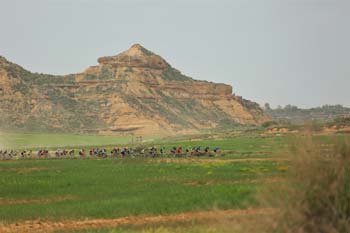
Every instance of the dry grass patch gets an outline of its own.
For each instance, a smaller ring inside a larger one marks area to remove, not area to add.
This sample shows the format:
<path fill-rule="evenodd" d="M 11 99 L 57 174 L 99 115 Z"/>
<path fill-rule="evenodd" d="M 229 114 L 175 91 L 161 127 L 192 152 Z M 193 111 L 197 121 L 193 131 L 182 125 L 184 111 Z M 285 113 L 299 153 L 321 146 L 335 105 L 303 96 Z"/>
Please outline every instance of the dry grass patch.
<path fill-rule="evenodd" d="M 13 168 L 0 168 L 0 172 L 27 172 L 38 171 L 51 170 L 55 170 L 59 168 L 53 167 L 15 167 Z"/>
<path fill-rule="evenodd" d="M 261 208 L 257 209 L 231 210 L 192 212 L 168 215 L 148 216 L 133 216 L 114 219 L 90 219 L 77 221 L 69 220 L 60 222 L 44 221 L 39 220 L 33 221 L 28 221 L 5 225 L 0 225 L 0 232 L 12 233 L 13 232 L 52 232 L 58 230 L 70 230 L 89 229 L 107 227 L 115 227 L 129 225 L 139 225 L 169 223 L 189 222 L 197 219 L 200 221 L 215 220 L 229 224 L 236 218 L 265 214 L 273 214 L 277 210 L 270 208 Z"/>
<path fill-rule="evenodd" d="M 193 186 L 204 186 L 222 184 L 229 184 L 227 185 L 234 184 L 256 184 L 263 183 L 261 184 L 272 183 L 277 183 L 282 182 L 285 180 L 283 178 L 277 177 L 268 177 L 270 178 L 251 179 L 245 179 L 232 181 L 226 180 L 216 180 L 196 181 L 188 181 L 184 183 L 184 185 Z"/>
<path fill-rule="evenodd" d="M 35 199 L 6 199 L 0 198 L 0 206 L 2 205 L 6 205 L 25 204 L 33 204 L 38 203 L 42 204 L 42 203 L 61 202 L 63 201 L 77 199 L 77 197 L 72 195 L 66 195 L 64 196 L 51 198 Z"/>

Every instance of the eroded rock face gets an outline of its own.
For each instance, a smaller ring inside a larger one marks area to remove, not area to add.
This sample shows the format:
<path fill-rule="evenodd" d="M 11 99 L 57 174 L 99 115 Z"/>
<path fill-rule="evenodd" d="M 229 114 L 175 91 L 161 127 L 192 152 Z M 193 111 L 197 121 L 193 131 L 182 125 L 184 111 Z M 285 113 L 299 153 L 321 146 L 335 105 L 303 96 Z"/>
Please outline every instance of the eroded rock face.
<path fill-rule="evenodd" d="M 110 56 L 98 58 L 98 62 L 102 65 L 110 65 L 114 67 L 134 67 L 143 68 L 158 69 L 163 70 L 170 67 L 168 63 L 164 59 L 157 55 L 149 51 L 138 44 L 135 44 L 128 50 L 120 54 L 115 56 Z"/>
<path fill-rule="evenodd" d="M 0 58 L 0 113 L 3 117 L 0 123 L 0 128 L 8 127 L 30 129 L 37 127 L 49 130 L 83 132 L 91 132 L 105 134 L 124 134 L 155 135 L 185 133 L 194 133 L 207 128 L 229 128 L 236 124 L 260 124 L 269 120 L 256 103 L 245 100 L 232 94 L 232 87 L 228 85 L 195 80 L 182 74 L 177 70 L 173 68 L 162 58 L 139 45 L 134 45 L 128 50 L 116 56 L 98 58 L 99 65 L 90 67 L 85 71 L 76 75 L 58 76 L 35 74 L 31 73 L 16 65 Z"/>

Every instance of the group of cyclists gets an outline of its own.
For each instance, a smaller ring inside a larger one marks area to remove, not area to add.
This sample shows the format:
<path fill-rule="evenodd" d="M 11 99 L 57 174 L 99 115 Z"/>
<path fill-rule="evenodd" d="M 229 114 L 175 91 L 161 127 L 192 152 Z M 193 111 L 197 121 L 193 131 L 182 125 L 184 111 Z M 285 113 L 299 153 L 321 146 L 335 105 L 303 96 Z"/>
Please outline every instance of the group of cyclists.
<path fill-rule="evenodd" d="M 58 149 L 55 151 L 49 151 L 45 149 L 38 150 L 36 153 L 31 150 L 23 150 L 19 152 L 15 150 L 0 150 L 0 159 L 31 158 L 45 158 L 49 157 L 66 158 L 71 158 L 76 157 L 77 154 L 80 157 L 94 157 L 105 158 L 109 157 L 122 158 L 129 157 L 133 158 L 140 157 L 148 157 L 152 158 L 161 157 L 163 158 L 168 157 L 168 158 L 202 156 L 215 156 L 219 154 L 219 148 L 215 147 L 211 150 L 209 146 L 204 147 L 204 149 L 200 146 L 193 147 L 189 146 L 185 148 L 181 147 L 172 147 L 166 150 L 166 147 L 162 146 L 158 148 L 154 146 L 146 148 L 142 147 L 133 148 L 125 147 L 116 147 L 109 151 L 105 148 L 93 148 L 87 151 L 83 148 L 77 152 L 73 149 Z"/>

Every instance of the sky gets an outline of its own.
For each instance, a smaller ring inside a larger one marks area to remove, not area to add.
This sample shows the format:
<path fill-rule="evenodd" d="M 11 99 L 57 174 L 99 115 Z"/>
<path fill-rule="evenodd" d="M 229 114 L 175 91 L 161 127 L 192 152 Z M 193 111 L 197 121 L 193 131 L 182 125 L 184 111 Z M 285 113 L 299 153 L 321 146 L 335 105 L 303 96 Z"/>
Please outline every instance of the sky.
<path fill-rule="evenodd" d="M 148 49 L 162 56 L 174 67 L 193 78 L 232 85 L 235 94 L 262 104 L 268 102 L 273 107 L 290 104 L 305 108 L 329 104 L 340 104 L 350 107 L 350 0 L 175 0 L 9 0 L 0 0 L 0 55 L 34 72 L 57 74 L 79 73 L 91 65 L 96 65 L 98 57 L 117 54 L 127 49 L 134 43 L 139 43 Z"/>

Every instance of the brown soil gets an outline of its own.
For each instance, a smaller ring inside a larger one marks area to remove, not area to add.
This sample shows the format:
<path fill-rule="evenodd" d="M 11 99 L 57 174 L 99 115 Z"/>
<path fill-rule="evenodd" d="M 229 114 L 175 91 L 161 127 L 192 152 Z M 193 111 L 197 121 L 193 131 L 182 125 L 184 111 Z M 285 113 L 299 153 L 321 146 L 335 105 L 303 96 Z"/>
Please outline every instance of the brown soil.
<path fill-rule="evenodd" d="M 39 199 L 6 199 L 0 198 L 0 206 L 3 205 L 7 205 L 24 204 L 41 203 L 60 202 L 62 201 L 76 199 L 77 197 L 71 195 L 68 195 L 64 196 L 51 198 Z"/>
<path fill-rule="evenodd" d="M 45 170 L 49 170 L 56 169 L 58 168 L 48 167 L 16 167 L 14 168 L 0 168 L 0 171 L 8 171 L 23 172 L 40 171 Z"/>
<path fill-rule="evenodd" d="M 169 182 L 183 184 L 189 186 L 203 186 L 221 184 L 242 184 L 247 183 L 251 184 L 260 183 L 273 183 L 282 182 L 284 178 L 274 177 L 256 179 L 245 179 L 232 181 L 228 180 L 226 181 L 220 180 L 216 180 L 198 181 L 188 180 L 184 182 L 179 181 L 178 179 L 165 177 L 157 177 L 155 178 L 148 178 L 144 180 L 147 182 Z"/>
<path fill-rule="evenodd" d="M 282 178 L 274 177 L 270 177 L 272 178 L 258 179 L 245 179 L 237 181 L 231 181 L 213 180 L 209 180 L 204 182 L 192 181 L 184 183 L 185 185 L 192 186 L 203 186 L 219 184 L 243 184 L 250 183 L 248 184 L 261 183 L 274 183 L 283 181 L 283 179 Z"/>
<path fill-rule="evenodd" d="M 244 155 L 269 155 L 274 154 L 270 151 L 247 151 L 243 152 L 235 151 L 230 151 L 228 150 L 223 152 L 228 153 L 230 153 Z"/>
<path fill-rule="evenodd" d="M 200 163 L 230 163 L 239 162 L 237 163 L 244 162 L 255 162 L 272 161 L 281 162 L 290 161 L 290 159 L 286 158 L 254 158 L 234 159 L 203 159 L 199 158 L 181 159 L 174 159 L 169 158 L 165 159 L 162 159 L 150 160 L 147 162 L 152 163 L 156 162 L 161 163 L 197 163 L 195 162 Z"/>
<path fill-rule="evenodd" d="M 202 220 L 208 220 L 239 217 L 244 216 L 249 216 L 261 214 L 271 214 L 277 211 L 275 209 L 267 208 L 261 208 L 257 209 L 231 210 L 196 212 L 191 212 L 169 215 L 147 216 L 134 216 L 111 219 L 96 219 L 80 220 L 76 221 L 70 220 L 60 222 L 44 221 L 39 220 L 22 222 L 11 224 L 0 224 L 0 232 L 8 233 L 13 232 L 52 232 L 58 230 L 72 230 L 107 227 L 116 227 L 124 225 L 139 225 L 152 224 L 182 222 L 191 221 L 195 219 Z"/>

